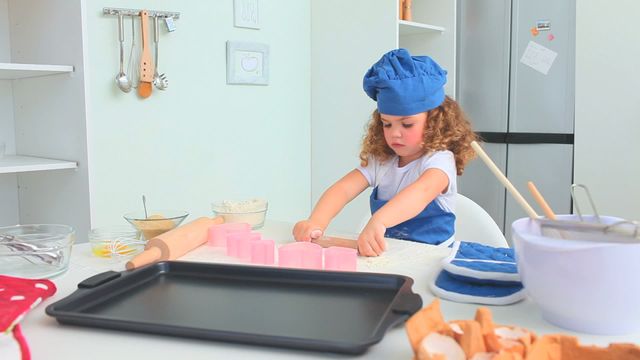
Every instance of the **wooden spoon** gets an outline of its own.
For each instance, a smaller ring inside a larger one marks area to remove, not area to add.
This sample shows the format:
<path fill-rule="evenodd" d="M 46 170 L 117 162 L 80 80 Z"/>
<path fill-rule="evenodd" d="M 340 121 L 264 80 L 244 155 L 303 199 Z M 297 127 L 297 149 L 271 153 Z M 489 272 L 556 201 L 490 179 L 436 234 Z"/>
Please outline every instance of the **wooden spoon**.
<path fill-rule="evenodd" d="M 140 64 L 140 83 L 138 87 L 138 93 L 140 97 L 145 98 L 149 97 L 152 92 L 152 85 L 154 69 L 148 39 L 148 11 L 144 10 L 140 12 L 141 22 L 141 27 L 142 49 Z"/>
<path fill-rule="evenodd" d="M 556 215 L 548 204 L 535 185 L 531 180 L 527 184 L 530 192 L 536 201 L 540 206 L 543 210 L 546 217 L 551 220 L 556 220 Z"/>

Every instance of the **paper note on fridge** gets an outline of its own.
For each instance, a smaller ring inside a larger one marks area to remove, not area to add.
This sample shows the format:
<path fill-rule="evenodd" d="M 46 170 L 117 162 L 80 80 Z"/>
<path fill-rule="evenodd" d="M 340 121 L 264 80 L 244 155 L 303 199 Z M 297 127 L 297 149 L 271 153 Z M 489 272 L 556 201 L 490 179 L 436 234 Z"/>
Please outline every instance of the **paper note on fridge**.
<path fill-rule="evenodd" d="M 555 52 L 533 41 L 529 41 L 528 45 L 520 61 L 524 64 L 545 75 L 547 75 L 554 61 L 558 54 Z"/>

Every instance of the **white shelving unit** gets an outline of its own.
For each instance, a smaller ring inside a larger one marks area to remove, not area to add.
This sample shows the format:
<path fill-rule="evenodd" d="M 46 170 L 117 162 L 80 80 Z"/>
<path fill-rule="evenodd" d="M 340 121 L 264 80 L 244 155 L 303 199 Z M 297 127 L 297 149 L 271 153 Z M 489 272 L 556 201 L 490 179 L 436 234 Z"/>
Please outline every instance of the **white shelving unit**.
<path fill-rule="evenodd" d="M 73 66 L 61 65 L 52 65 L 30 64 L 8 63 L 0 63 L 0 80 L 12 80 L 36 77 L 55 75 L 74 72 Z"/>
<path fill-rule="evenodd" d="M 74 227 L 80 236 L 87 233 L 90 226 L 90 206 L 87 152 L 87 113 L 85 103 L 85 88 L 83 46 L 82 2 L 63 0 L 0 0 L 0 142 L 5 144 L 5 153 L 0 159 L 0 225 L 44 223 L 66 224 Z"/>
<path fill-rule="evenodd" d="M 456 0 L 412 0 L 412 21 L 398 20 L 398 39 L 397 46 L 408 49 L 414 55 L 428 55 L 449 72 L 445 90 L 448 96 L 455 97 L 455 79 L 456 52 Z M 397 1 L 393 1 L 396 6 Z"/>
<path fill-rule="evenodd" d="M 6 155 L 0 158 L 0 174 L 4 174 L 39 171 L 70 169 L 78 168 L 76 162 L 38 157 L 15 155 Z M 0 63 L 0 80 L 15 80 L 55 75 L 73 73 L 73 66 L 63 65 L 34 64 L 12 63 Z"/>
<path fill-rule="evenodd" d="M 420 34 L 432 32 L 436 32 L 441 33 L 447 30 L 443 27 L 434 25 L 426 24 L 410 21 L 403 20 L 399 20 L 398 25 L 399 23 L 399 32 L 400 36 Z"/>
<path fill-rule="evenodd" d="M 51 170 L 72 169 L 78 168 L 76 162 L 36 157 L 15 155 L 6 155 L 0 158 L 0 174 L 16 173 Z"/>

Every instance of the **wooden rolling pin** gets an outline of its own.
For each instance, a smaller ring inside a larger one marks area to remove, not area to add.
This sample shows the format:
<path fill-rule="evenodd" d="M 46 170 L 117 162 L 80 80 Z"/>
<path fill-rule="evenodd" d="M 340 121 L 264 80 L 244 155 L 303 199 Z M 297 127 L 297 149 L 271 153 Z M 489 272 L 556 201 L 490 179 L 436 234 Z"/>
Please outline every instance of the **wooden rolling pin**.
<path fill-rule="evenodd" d="M 350 248 L 357 250 L 357 240 L 323 236 L 319 238 L 310 240 L 310 241 L 319 245 L 324 248 L 334 246 Z"/>
<path fill-rule="evenodd" d="M 126 263 L 126 269 L 131 270 L 154 262 L 168 260 L 173 260 L 198 247 L 207 241 L 208 230 L 210 226 L 224 223 L 224 219 L 220 216 L 213 218 L 201 217 L 189 223 L 171 230 L 155 237 L 148 241 L 144 251 Z"/>

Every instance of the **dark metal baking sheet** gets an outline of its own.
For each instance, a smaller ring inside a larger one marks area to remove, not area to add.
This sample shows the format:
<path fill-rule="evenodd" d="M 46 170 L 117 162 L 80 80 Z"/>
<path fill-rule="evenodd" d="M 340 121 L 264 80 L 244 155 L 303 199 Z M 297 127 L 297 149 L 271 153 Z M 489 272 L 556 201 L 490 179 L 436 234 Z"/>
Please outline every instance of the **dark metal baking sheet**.
<path fill-rule="evenodd" d="M 60 323 L 123 330 L 282 347 L 356 354 L 365 352 L 368 347 L 380 341 L 388 329 L 401 323 L 422 307 L 421 297 L 411 291 L 412 279 L 402 275 L 352 272 L 332 272 L 218 264 L 166 261 L 131 271 L 102 273 L 80 282 L 76 292 L 46 308 L 46 313 L 56 318 Z"/>

